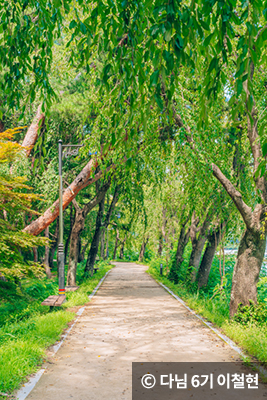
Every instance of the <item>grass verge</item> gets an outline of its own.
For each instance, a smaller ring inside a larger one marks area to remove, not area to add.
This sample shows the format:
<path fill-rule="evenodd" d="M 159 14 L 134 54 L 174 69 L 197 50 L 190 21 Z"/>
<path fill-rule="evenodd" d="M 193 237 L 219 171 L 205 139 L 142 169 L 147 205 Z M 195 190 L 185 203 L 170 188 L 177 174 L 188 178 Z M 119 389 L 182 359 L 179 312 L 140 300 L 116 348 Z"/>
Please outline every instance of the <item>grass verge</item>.
<path fill-rule="evenodd" d="M 1 310 L 6 317 L 6 324 L 3 315 L 0 320 L 1 324 L 0 331 L 0 392 L 9 394 L 20 387 L 28 375 L 38 370 L 45 358 L 47 348 L 60 339 L 61 334 L 67 327 L 69 322 L 75 318 L 76 314 L 68 311 L 68 308 L 75 306 L 80 306 L 88 302 L 88 296 L 93 290 L 101 279 L 112 266 L 106 263 L 102 263 L 99 267 L 98 272 L 92 277 L 81 283 L 78 291 L 67 293 L 67 300 L 59 310 L 49 312 L 49 307 L 40 306 L 42 300 L 49 294 L 57 294 L 53 292 L 57 287 L 56 282 L 49 281 L 45 280 L 41 281 L 29 281 L 23 283 L 23 290 L 20 294 L 10 284 L 8 288 L 2 287 L 4 294 L 1 299 L 0 306 Z M 0 400 L 8 398 L 0 395 Z M 7 313 L 13 310 L 13 314 Z"/>
<path fill-rule="evenodd" d="M 185 285 L 181 284 L 175 284 L 169 281 L 166 276 L 161 276 L 157 267 L 150 265 L 147 271 L 152 277 L 161 282 L 169 288 L 186 302 L 188 306 L 218 327 L 230 338 L 252 356 L 256 357 L 258 361 L 266 365 L 267 361 L 267 328 L 266 324 L 262 325 L 258 325 L 257 323 L 241 324 L 237 322 L 229 320 L 229 305 L 228 300 L 220 298 L 214 298 L 211 300 L 203 296 L 199 292 L 193 293 L 189 292 Z"/>

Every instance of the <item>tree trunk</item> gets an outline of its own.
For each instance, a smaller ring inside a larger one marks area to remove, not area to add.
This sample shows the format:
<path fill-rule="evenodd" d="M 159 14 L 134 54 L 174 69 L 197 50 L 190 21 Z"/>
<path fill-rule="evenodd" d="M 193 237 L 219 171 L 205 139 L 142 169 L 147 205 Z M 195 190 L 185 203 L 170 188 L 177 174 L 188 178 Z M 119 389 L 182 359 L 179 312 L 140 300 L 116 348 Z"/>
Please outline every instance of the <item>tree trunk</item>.
<path fill-rule="evenodd" d="M 63 193 L 63 209 L 65 209 L 82 189 L 97 181 L 102 177 L 103 173 L 102 171 L 95 173 L 93 178 L 90 179 L 91 175 L 96 169 L 98 165 L 98 161 L 93 158 L 88 163 L 74 180 Z M 38 235 L 58 217 L 59 213 L 59 200 L 56 200 L 51 207 L 46 210 L 44 214 L 35 220 L 29 225 L 22 230 L 26 232 L 33 235 Z M 114 168 L 114 165 L 110 165 L 104 172 L 107 172 Z"/>
<path fill-rule="evenodd" d="M 103 228 L 101 233 L 100 246 L 100 255 L 101 259 L 104 259 L 105 257 L 105 229 Z"/>
<path fill-rule="evenodd" d="M 99 204 L 99 209 L 96 220 L 95 231 L 88 256 L 84 273 L 87 277 L 90 273 L 91 277 L 93 274 L 93 270 L 98 250 L 100 238 L 104 208 L 104 206 L 105 202 L 104 197 Z"/>
<path fill-rule="evenodd" d="M 116 237 L 114 251 L 113 255 L 113 259 L 116 259 L 117 247 L 118 247 L 119 237 L 119 231 L 117 228 L 116 233 Z"/>
<path fill-rule="evenodd" d="M 74 225 L 71 232 L 70 247 L 69 261 L 68 265 L 67 282 L 67 286 L 76 286 L 76 274 L 78 258 L 78 247 L 80 235 L 81 230 L 83 229 L 85 216 L 84 218 L 83 214 L 81 209 L 80 212 L 76 211 L 76 216 Z"/>
<path fill-rule="evenodd" d="M 50 279 L 52 278 L 51 271 L 49 267 L 49 250 L 50 250 L 48 245 L 46 246 L 45 247 L 45 251 L 44 266 L 47 278 Z M 48 226 L 45 230 L 45 238 L 46 236 L 49 240 L 49 228 Z"/>
<path fill-rule="evenodd" d="M 78 262 L 79 264 L 82 260 L 81 250 L 82 251 L 81 237 L 79 234 L 78 250 Z"/>
<path fill-rule="evenodd" d="M 148 242 L 149 238 L 149 237 L 148 235 L 146 239 L 144 236 L 144 239 L 142 243 L 140 252 L 139 256 L 139 260 L 137 261 L 141 262 L 142 262 L 142 261 L 144 257 L 146 246 Z"/>
<path fill-rule="evenodd" d="M 0 118 L 0 132 L 4 132 L 5 131 L 5 127 L 4 123 Z"/>
<path fill-rule="evenodd" d="M 236 263 L 234 268 L 232 284 L 230 307 L 230 316 L 232 317 L 237 311 L 239 304 L 245 305 L 249 305 L 251 300 L 256 303 L 257 301 L 257 284 L 261 267 L 263 261 L 266 244 L 266 226 L 263 233 L 261 221 L 265 221 L 265 203 L 263 202 L 256 205 L 254 211 L 243 201 L 242 196 L 216 165 L 212 163 L 213 173 L 222 184 L 231 198 L 232 198 L 246 225 L 246 229 L 241 239 L 238 251 Z M 263 200 L 266 195 L 262 192 Z"/>
<path fill-rule="evenodd" d="M 37 247 L 33 247 L 34 262 L 38 262 L 38 252 Z"/>
<path fill-rule="evenodd" d="M 198 272 L 197 276 L 198 286 L 199 290 L 202 287 L 207 286 L 210 272 L 216 249 L 219 243 L 220 231 L 218 228 L 217 230 L 213 230 L 208 236 L 207 241 L 208 241 L 201 263 Z"/>
<path fill-rule="evenodd" d="M 22 146 L 26 148 L 26 155 L 29 156 L 32 149 L 37 139 L 39 130 L 40 130 L 44 122 L 45 116 L 42 112 L 41 109 L 41 105 L 39 105 L 36 115 L 32 123 L 28 129 L 23 141 Z"/>
<path fill-rule="evenodd" d="M 182 226 L 179 237 L 177 248 L 175 256 L 175 263 L 177 268 L 179 268 L 184 260 L 183 255 L 185 248 L 189 240 L 190 227 L 186 232 L 186 225 L 185 225 L 183 226 Z"/>
<path fill-rule="evenodd" d="M 162 233 L 160 233 L 159 240 L 158 253 L 158 257 L 161 257 L 162 256 L 163 246 L 163 237 Z"/>
<path fill-rule="evenodd" d="M 88 248 L 90 241 L 91 240 L 88 240 L 83 247 L 81 251 L 81 260 L 82 262 L 85 258 L 85 253 L 87 248 Z"/>
<path fill-rule="evenodd" d="M 108 227 L 106 230 L 106 250 L 105 259 L 108 259 L 109 257 L 109 242 Z"/>
<path fill-rule="evenodd" d="M 238 251 L 237 258 L 233 273 L 231 297 L 230 304 L 230 316 L 232 317 L 236 312 L 239 304 L 245 305 L 249 305 L 251 300 L 255 303 L 257 303 L 257 285 L 266 247 L 266 237 L 263 239 L 261 238 L 262 234 L 261 230 L 254 231 L 246 229 L 241 239 Z"/>
<path fill-rule="evenodd" d="M 88 203 L 81 209 L 75 199 L 72 201 L 76 211 L 75 218 L 71 234 L 70 243 L 70 248 L 68 269 L 67 278 L 67 286 L 76 286 L 76 274 L 78 258 L 79 250 L 79 245 L 80 235 L 84 227 L 86 217 L 91 210 L 98 204 L 102 202 L 109 187 L 111 183 L 107 182 L 97 192 L 96 196 Z"/>
<path fill-rule="evenodd" d="M 186 246 L 189 240 L 190 230 L 190 226 L 186 231 L 186 226 L 189 219 L 189 215 L 185 222 L 182 226 L 180 232 L 175 258 L 174 264 L 171 266 L 169 276 L 168 274 L 168 279 L 173 282 L 176 283 L 178 282 L 178 276 L 180 268 L 184 260 L 183 255 Z"/>
<path fill-rule="evenodd" d="M 202 226 L 198 229 L 199 233 L 197 237 L 195 231 L 193 237 L 191 237 L 192 241 L 192 251 L 190 257 L 189 263 L 189 267 L 193 267 L 194 268 L 192 272 L 191 277 L 192 282 L 194 282 L 196 278 L 198 268 L 199 268 L 201 257 L 202 252 L 207 238 L 208 232 L 207 233 L 211 220 L 211 212 L 207 213 L 206 217 L 202 225 Z"/>
<path fill-rule="evenodd" d="M 126 234 L 124 239 L 121 243 L 120 252 L 119 258 L 122 259 L 123 259 L 124 253 L 124 248 L 126 240 L 127 234 Z"/>

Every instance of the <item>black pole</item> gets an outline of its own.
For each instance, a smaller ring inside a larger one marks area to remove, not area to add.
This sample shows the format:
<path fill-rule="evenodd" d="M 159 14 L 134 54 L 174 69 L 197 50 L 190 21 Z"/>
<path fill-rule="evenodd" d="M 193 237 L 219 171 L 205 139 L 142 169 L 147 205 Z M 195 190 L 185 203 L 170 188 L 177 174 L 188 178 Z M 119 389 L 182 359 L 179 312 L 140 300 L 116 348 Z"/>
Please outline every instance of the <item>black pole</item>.
<path fill-rule="evenodd" d="M 65 295 L 65 269 L 64 271 L 65 264 L 63 237 L 63 201 L 62 197 L 63 195 L 62 172 L 62 140 L 59 140 L 58 144 L 59 160 L 59 233 L 58 256 L 58 268 L 59 290 L 59 295 Z"/>
<path fill-rule="evenodd" d="M 163 275 L 163 266 L 161 262 L 160 267 L 160 275 Z"/>

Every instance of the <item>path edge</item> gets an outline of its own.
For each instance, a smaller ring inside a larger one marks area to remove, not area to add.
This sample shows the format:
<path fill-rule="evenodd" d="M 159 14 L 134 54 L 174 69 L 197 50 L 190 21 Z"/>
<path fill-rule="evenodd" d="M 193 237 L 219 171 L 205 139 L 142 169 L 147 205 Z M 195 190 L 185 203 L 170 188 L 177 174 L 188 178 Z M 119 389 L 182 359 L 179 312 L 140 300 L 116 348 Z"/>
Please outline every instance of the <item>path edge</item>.
<path fill-rule="evenodd" d="M 169 288 L 155 278 L 154 278 L 150 275 L 152 279 L 153 279 L 168 292 L 178 301 L 192 314 L 200 320 L 204 324 L 210 329 L 225 342 L 235 351 L 242 357 L 245 358 L 247 357 L 240 347 L 237 346 L 230 338 L 223 334 L 216 328 L 215 328 L 211 322 L 207 321 L 193 310 L 178 296 Z M 267 370 L 263 367 L 260 365 L 256 364 L 252 362 L 252 366 L 266 378 L 267 376 Z"/>
<path fill-rule="evenodd" d="M 16 400 L 25 400 L 40 379 L 43 374 L 46 370 L 46 366 L 39 370 L 32 376 L 29 379 L 24 385 L 24 386 L 17 391 L 14 396 L 15 396 Z M 53 348 L 52 357 L 54 357 L 66 339 L 68 335 L 80 318 L 87 306 L 83 306 L 78 310 L 76 314 L 77 316 L 73 323 L 72 324 L 62 336 L 61 340 L 59 342 L 52 346 Z M 88 297 L 91 300 L 94 296 L 101 285 L 111 270 L 111 268 L 101 279 L 93 291 Z"/>

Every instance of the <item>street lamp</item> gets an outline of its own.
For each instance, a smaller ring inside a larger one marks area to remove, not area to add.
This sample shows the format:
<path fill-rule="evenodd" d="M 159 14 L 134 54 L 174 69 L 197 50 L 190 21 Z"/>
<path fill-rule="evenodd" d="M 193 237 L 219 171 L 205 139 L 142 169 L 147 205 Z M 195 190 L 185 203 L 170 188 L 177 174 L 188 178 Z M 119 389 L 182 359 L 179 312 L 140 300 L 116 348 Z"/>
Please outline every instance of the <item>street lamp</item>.
<path fill-rule="evenodd" d="M 72 155 L 78 155 L 79 149 L 82 145 L 63 145 L 61 140 L 58 141 L 59 165 L 59 233 L 58 256 L 58 263 L 59 291 L 59 295 L 65 295 L 65 259 L 64 255 L 63 232 L 63 192 L 62 171 L 62 148 L 75 148 L 72 150 L 68 150 L 64 155 L 66 158 Z"/>

